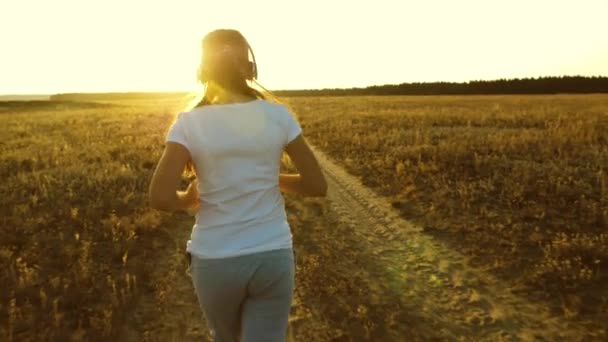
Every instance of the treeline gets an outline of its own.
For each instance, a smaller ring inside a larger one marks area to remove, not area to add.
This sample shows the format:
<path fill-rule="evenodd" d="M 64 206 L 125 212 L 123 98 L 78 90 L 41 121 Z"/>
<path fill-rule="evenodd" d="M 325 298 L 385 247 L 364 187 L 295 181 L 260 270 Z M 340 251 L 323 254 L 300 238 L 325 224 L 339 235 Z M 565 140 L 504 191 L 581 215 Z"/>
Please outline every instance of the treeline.
<path fill-rule="evenodd" d="M 391 85 L 379 85 L 362 88 L 340 88 L 293 90 L 278 90 L 273 92 L 279 96 L 336 96 L 371 95 L 473 95 L 496 94 L 546 94 L 569 93 L 608 93 L 608 77 L 598 76 L 593 77 L 573 76 L 564 76 L 560 77 L 549 77 L 514 79 L 482 80 L 459 83 L 454 82 L 406 83 Z M 189 95 L 185 92 L 128 92 L 124 93 L 70 93 L 58 94 L 50 96 L 50 100 L 59 101 L 102 101 L 125 100 L 151 100 L 180 98 Z"/>
<path fill-rule="evenodd" d="M 336 96 L 359 95 L 473 95 L 496 94 L 546 94 L 569 93 L 608 93 L 608 77 L 598 76 L 593 77 L 573 76 L 562 76 L 560 77 L 549 77 L 514 79 L 482 80 L 459 83 L 453 82 L 407 83 L 392 85 L 380 85 L 361 88 L 343 88 L 275 91 L 276 95 L 285 96 Z"/>

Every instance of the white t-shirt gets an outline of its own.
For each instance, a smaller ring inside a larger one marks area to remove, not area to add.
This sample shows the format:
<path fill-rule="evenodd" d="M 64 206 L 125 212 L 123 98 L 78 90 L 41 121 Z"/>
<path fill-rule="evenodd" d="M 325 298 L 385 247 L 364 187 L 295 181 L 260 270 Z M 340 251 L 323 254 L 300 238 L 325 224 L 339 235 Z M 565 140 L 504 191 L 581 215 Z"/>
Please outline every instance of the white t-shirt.
<path fill-rule="evenodd" d="M 292 247 L 292 236 L 285 212 L 284 200 L 278 186 L 280 158 L 285 146 L 299 135 L 302 130 L 285 106 L 258 99 L 248 102 L 202 106 L 187 112 L 179 113 L 167 136 L 166 141 L 179 143 L 189 150 L 197 172 L 199 197 L 201 205 L 187 247 L 187 251 L 201 258 L 222 258 Z"/>

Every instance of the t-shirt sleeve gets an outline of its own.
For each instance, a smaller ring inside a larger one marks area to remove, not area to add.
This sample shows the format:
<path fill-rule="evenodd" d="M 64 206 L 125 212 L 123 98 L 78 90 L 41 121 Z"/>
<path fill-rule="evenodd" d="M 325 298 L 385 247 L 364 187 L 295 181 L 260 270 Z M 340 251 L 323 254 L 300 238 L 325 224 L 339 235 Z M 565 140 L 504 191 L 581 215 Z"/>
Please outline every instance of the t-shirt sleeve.
<path fill-rule="evenodd" d="M 287 139 L 286 144 L 288 144 L 293 141 L 296 137 L 300 135 L 302 132 L 301 126 L 299 124 L 295 119 L 292 114 L 287 111 L 286 115 L 287 119 Z"/>
<path fill-rule="evenodd" d="M 178 143 L 182 145 L 189 150 L 187 136 L 183 113 L 179 113 L 175 121 L 170 128 L 166 136 L 166 142 L 173 142 Z"/>

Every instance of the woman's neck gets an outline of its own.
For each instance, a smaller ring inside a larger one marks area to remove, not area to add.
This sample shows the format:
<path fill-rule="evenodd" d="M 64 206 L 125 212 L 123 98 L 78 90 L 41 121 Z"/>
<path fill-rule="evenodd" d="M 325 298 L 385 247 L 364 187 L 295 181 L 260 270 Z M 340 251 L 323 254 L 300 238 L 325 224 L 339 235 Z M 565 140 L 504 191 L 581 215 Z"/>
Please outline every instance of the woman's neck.
<path fill-rule="evenodd" d="M 234 103 L 247 102 L 251 101 L 255 99 L 253 96 L 229 91 L 228 90 L 220 89 L 217 87 L 210 86 L 205 95 L 210 104 L 227 104 Z"/>

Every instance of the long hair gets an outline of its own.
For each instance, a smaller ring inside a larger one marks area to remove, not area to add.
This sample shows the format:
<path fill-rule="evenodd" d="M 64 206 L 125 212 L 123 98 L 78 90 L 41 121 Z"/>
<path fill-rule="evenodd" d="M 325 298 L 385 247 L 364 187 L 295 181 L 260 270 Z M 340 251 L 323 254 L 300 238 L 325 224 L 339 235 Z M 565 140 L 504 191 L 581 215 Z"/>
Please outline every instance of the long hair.
<path fill-rule="evenodd" d="M 209 32 L 203 39 L 201 46 L 201 58 L 197 74 L 198 81 L 203 85 L 203 89 L 187 107 L 186 111 L 199 107 L 214 104 L 216 98 L 223 92 L 235 93 L 249 97 L 283 104 L 274 94 L 256 81 L 252 70 L 255 66 L 249 60 L 249 51 L 250 47 L 246 39 L 239 31 L 230 29 L 220 29 Z M 185 175 L 190 178 L 195 177 L 195 168 L 191 159 L 186 165 Z M 290 164 L 291 162 L 287 154 L 283 153 L 281 160 L 284 164 Z"/>

